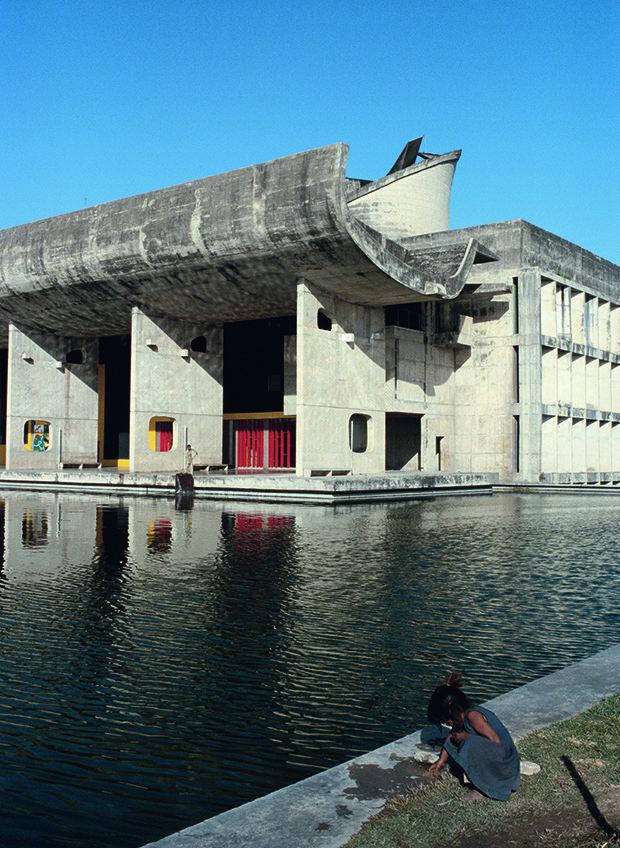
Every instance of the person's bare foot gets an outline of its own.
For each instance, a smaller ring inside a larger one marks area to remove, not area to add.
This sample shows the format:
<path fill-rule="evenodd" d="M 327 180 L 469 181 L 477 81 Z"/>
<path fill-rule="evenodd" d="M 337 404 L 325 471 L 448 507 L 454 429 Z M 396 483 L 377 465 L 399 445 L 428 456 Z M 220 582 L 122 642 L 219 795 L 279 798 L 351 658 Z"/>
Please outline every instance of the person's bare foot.
<path fill-rule="evenodd" d="M 468 802 L 484 799 L 487 796 L 485 796 L 477 790 L 473 790 L 466 793 L 462 796 L 461 800 Z"/>

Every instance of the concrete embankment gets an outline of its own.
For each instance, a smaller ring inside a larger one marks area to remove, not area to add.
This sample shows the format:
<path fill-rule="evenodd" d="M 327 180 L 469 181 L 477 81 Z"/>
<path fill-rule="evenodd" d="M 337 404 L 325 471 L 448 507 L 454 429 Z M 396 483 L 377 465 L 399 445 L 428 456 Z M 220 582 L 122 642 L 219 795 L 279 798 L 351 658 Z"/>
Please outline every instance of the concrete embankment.
<path fill-rule="evenodd" d="M 409 500 L 432 496 L 476 494 L 491 494 L 493 487 L 498 481 L 498 474 L 456 473 L 452 474 L 439 472 L 431 474 L 397 472 L 369 475 L 351 475 L 327 470 L 317 476 L 303 477 L 292 474 L 210 474 L 198 473 L 194 475 L 195 497 L 203 499 L 316 504 L 345 504 Z M 88 492 L 98 494 L 145 495 L 152 497 L 175 497 L 175 473 L 126 472 L 118 469 L 61 469 L 54 471 L 20 471 L 0 470 L 0 489 L 42 489 L 60 491 Z"/>
<path fill-rule="evenodd" d="M 404 791 L 418 780 L 419 768 L 414 758 L 426 736 L 419 731 L 376 750 L 153 843 L 143 848 L 340 848 L 372 816 L 381 810 L 387 799 Z M 534 730 L 579 714 L 605 698 L 620 691 L 620 645 L 616 645 L 587 659 L 499 696 L 484 705 L 496 712 L 517 740 Z"/>

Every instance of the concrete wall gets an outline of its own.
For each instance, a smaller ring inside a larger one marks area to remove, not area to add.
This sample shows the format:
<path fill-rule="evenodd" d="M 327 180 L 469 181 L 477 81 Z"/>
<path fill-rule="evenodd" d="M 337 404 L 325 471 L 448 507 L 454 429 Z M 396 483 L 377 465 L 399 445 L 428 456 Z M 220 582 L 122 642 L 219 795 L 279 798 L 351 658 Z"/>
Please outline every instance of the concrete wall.
<path fill-rule="evenodd" d="M 223 402 L 222 368 L 223 362 L 223 327 L 195 324 L 150 317 L 135 307 L 132 313 L 131 396 L 130 413 L 130 471 L 168 471 L 183 470 L 186 439 L 197 452 L 196 464 L 219 464 L 222 460 L 222 424 Z M 157 416 L 173 418 L 173 446 L 170 451 L 156 452 L 149 445 L 149 425 L 152 418 Z M 190 349 L 191 340 L 201 336 L 206 337 L 206 352 L 197 352 Z"/>
<path fill-rule="evenodd" d="M 499 473 L 505 481 L 516 469 L 513 409 L 516 393 L 516 356 L 513 343 L 513 296 L 506 295 L 473 300 L 458 300 L 447 303 L 431 302 L 424 305 L 422 331 L 393 326 L 386 328 L 386 411 L 422 415 L 421 470 L 456 472 L 484 471 Z"/>
<path fill-rule="evenodd" d="M 538 472 L 539 479 L 546 482 L 619 484 L 620 463 L 620 289 L 613 300 L 593 294 L 588 280 L 570 279 L 541 274 L 539 278 L 541 313 L 541 447 Z"/>
<path fill-rule="evenodd" d="M 379 472 L 385 470 L 385 409 L 384 404 L 385 354 L 384 311 L 352 304 L 327 295 L 301 281 L 298 285 L 297 333 L 297 474 L 309 474 L 314 470 L 350 469 L 355 473 Z M 349 440 L 350 421 L 353 415 L 366 415 L 368 432 L 367 450 L 361 452 L 352 452 Z M 332 321 L 331 330 L 318 329 L 317 318 L 320 309 Z"/>
<path fill-rule="evenodd" d="M 500 474 L 500 480 L 507 481 L 517 469 L 516 445 L 514 429 L 513 408 L 516 398 L 516 356 L 513 344 L 514 308 L 514 295 L 504 295 L 474 300 L 462 305 L 461 310 L 471 322 L 471 348 L 455 348 L 454 353 L 455 368 L 451 401 L 453 409 L 453 434 L 446 447 L 451 468 L 475 472 L 482 468 Z"/>
<path fill-rule="evenodd" d="M 9 338 L 7 408 L 7 437 L 6 464 L 8 469 L 56 469 L 60 463 L 86 463 L 93 464 L 97 462 L 98 414 L 98 341 L 30 333 L 14 325 L 9 326 Z M 49 448 L 44 451 L 28 450 L 24 445 L 24 425 L 29 419 L 49 422 Z M 66 363 L 67 352 L 82 350 L 83 360 L 81 364 Z"/>
<path fill-rule="evenodd" d="M 284 336 L 283 342 L 284 348 L 284 363 L 283 386 L 284 393 L 283 402 L 283 413 L 286 415 L 296 415 L 297 387 L 297 339 L 295 335 Z"/>

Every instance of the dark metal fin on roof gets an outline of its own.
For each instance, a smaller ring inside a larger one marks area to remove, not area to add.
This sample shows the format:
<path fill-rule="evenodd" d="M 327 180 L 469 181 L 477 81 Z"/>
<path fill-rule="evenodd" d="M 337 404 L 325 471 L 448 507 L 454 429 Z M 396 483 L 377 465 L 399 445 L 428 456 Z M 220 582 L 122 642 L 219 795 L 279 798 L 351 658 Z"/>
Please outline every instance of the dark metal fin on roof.
<path fill-rule="evenodd" d="M 393 166 L 388 173 L 388 176 L 396 172 L 404 169 L 415 163 L 423 137 L 424 136 L 409 141 L 406 145 Z"/>

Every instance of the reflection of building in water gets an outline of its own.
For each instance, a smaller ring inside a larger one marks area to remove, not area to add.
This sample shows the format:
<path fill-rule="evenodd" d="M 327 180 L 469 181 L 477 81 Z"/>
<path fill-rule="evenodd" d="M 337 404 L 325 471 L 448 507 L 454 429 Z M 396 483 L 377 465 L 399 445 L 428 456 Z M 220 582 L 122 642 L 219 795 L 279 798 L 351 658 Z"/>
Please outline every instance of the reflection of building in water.
<path fill-rule="evenodd" d="M 290 544 L 294 537 L 295 529 L 295 519 L 289 515 L 284 515 L 237 512 L 233 514 L 224 512 L 222 516 L 222 537 L 230 547 L 236 565 L 247 560 L 254 561 L 258 558 L 267 558 L 279 556 L 283 553 L 283 547 Z"/>
<path fill-rule="evenodd" d="M 5 540 L 5 534 L 6 530 L 5 525 L 5 501 L 0 498 L 0 574 L 3 574 L 5 563 L 5 551 L 6 547 Z"/>
<path fill-rule="evenodd" d="M 47 513 L 42 512 L 36 513 L 28 510 L 23 514 L 22 527 L 22 545 L 25 547 L 38 547 L 48 545 L 49 525 L 49 521 Z"/>
<path fill-rule="evenodd" d="M 371 180 L 346 177 L 347 145 L 337 144 L 0 232 L 0 457 L 9 469 L 52 469 L 107 464 L 154 472 L 181 470 L 187 442 L 197 450 L 196 466 L 225 465 L 248 472 L 293 472 L 307 476 L 394 471 L 495 472 L 503 482 L 620 484 L 620 268 L 522 220 L 451 230 L 448 223 L 451 185 L 460 150 L 438 155 L 421 152 L 419 139 L 407 145 L 387 175 Z"/>
<path fill-rule="evenodd" d="M 264 599 L 269 611 L 268 616 L 279 615 L 278 605 L 288 603 L 287 590 L 289 581 L 296 568 L 297 559 L 296 546 L 297 530 L 294 516 L 265 512 L 261 513 L 223 512 L 221 516 L 221 544 L 218 551 L 216 585 L 220 587 L 219 594 L 225 607 L 231 602 L 239 615 L 239 604 L 247 605 L 246 612 L 255 619 L 260 618 L 261 607 L 260 600 Z"/>
<path fill-rule="evenodd" d="M 147 546 L 149 551 L 154 552 L 165 552 L 170 550 L 172 543 L 172 522 L 166 518 L 160 518 L 150 523 L 147 530 Z"/>
<path fill-rule="evenodd" d="M 128 508 L 124 505 L 115 505 L 113 506 L 98 506 L 96 513 L 95 546 L 93 561 L 102 572 L 115 573 L 122 570 L 127 563 L 129 544 L 129 523 Z"/>
<path fill-rule="evenodd" d="M 68 562 L 80 563 L 91 559 L 94 535 L 96 507 L 95 501 L 86 496 L 78 507 L 75 498 L 59 496 L 44 492 L 28 492 L 14 491 L 5 496 L 5 521 L 6 571 L 11 579 L 33 581 L 61 575 Z"/>

